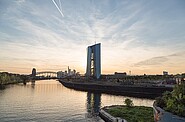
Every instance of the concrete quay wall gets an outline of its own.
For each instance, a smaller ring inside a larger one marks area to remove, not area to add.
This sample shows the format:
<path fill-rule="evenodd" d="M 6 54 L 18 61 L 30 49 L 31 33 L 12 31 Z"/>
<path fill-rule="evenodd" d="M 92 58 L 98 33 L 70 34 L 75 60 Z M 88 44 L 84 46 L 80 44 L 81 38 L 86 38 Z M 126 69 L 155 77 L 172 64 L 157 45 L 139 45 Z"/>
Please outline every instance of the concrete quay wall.
<path fill-rule="evenodd" d="M 114 117 L 112 116 L 108 113 L 102 109 L 101 109 L 99 113 L 99 115 L 104 121 L 109 122 L 128 122 L 124 119 L 122 119 L 118 117 Z"/>

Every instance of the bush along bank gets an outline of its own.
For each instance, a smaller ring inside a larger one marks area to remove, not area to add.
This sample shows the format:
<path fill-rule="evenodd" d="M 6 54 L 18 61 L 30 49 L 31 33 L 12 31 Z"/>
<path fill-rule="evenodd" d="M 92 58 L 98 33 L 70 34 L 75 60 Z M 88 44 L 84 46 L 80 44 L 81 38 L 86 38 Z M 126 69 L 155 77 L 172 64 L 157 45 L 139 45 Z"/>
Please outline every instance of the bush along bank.
<path fill-rule="evenodd" d="M 185 117 L 185 83 L 181 83 L 181 84 L 176 85 L 173 90 L 172 92 L 167 92 L 163 93 L 162 97 L 160 97 L 156 98 L 155 104 L 157 104 L 155 105 L 167 111 L 179 116 L 184 117 Z"/>

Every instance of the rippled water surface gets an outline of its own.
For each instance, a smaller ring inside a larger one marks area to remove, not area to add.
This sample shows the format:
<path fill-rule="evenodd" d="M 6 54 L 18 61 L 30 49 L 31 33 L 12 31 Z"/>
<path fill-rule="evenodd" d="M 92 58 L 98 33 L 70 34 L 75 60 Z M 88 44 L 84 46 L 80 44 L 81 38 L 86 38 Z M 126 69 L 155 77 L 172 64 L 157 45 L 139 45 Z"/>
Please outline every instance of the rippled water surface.
<path fill-rule="evenodd" d="M 42 81 L 37 81 L 34 83 L 30 83 L 26 85 L 19 84 L 7 86 L 8 87 L 0 91 L 0 122 L 11 121 L 18 121 L 16 122 L 25 121 L 50 121 L 48 122 L 54 121 L 71 122 L 71 121 L 78 122 L 76 121 L 83 122 L 104 122 L 98 115 L 99 108 L 103 106 L 119 104 L 123 104 L 124 99 L 129 97 L 122 96 L 118 96 L 103 94 L 94 94 L 89 92 L 85 92 L 77 91 L 70 89 L 66 88 L 56 80 L 46 80 Z M 145 106 L 152 106 L 153 100 L 134 98 L 130 98 L 133 100 L 134 104 L 140 106 L 140 105 Z"/>

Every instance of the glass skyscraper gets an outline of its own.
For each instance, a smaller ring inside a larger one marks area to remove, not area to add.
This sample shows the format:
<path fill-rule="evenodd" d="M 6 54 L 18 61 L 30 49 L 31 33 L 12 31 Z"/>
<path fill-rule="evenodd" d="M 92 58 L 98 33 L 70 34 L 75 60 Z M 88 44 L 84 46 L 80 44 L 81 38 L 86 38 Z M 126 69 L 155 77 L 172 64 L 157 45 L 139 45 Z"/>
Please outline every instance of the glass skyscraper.
<path fill-rule="evenodd" d="M 87 65 L 86 72 L 86 76 L 91 77 L 95 77 L 93 78 L 99 79 L 101 75 L 101 44 L 99 43 L 91 46 L 88 46 L 87 51 Z"/>

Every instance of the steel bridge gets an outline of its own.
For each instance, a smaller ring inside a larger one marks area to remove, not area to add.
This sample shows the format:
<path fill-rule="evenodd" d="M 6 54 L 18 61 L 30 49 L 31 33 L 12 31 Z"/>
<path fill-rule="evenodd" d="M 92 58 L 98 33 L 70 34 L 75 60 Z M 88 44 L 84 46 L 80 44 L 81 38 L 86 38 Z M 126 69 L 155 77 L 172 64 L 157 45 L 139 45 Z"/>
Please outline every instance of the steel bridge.
<path fill-rule="evenodd" d="M 37 72 L 35 68 L 32 69 L 32 74 L 30 75 L 31 77 L 31 79 L 36 80 L 41 80 L 44 79 L 42 80 L 47 79 L 57 79 L 57 72 L 49 71 L 45 71 Z"/>
<path fill-rule="evenodd" d="M 39 80 L 52 79 L 57 79 L 57 72 L 47 71 L 44 71 L 40 72 L 36 72 L 34 77 L 32 78 L 35 79 Z"/>
<path fill-rule="evenodd" d="M 40 72 L 36 72 L 36 76 L 40 76 L 49 77 L 57 77 L 57 72 L 47 71 L 44 71 Z"/>
<path fill-rule="evenodd" d="M 31 80 L 39 80 L 54 79 L 68 79 L 72 77 L 70 76 L 64 76 L 59 78 L 58 76 L 57 78 L 57 72 L 49 71 L 43 71 L 37 72 L 35 68 L 33 68 L 32 73 L 30 76 Z"/>

